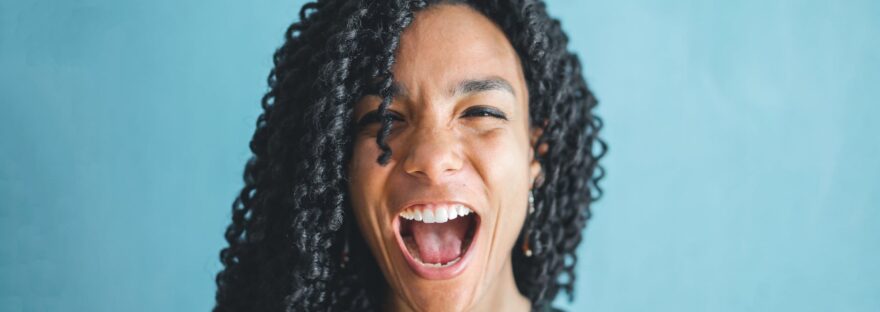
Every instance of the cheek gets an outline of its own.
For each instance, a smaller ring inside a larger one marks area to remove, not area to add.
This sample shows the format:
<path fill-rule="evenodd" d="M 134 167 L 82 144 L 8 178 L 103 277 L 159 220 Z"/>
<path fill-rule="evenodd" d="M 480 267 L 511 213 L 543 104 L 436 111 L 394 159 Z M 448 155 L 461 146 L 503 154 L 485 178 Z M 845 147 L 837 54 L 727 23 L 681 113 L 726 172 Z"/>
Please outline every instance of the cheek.
<path fill-rule="evenodd" d="M 499 132 L 484 136 L 468 145 L 472 153 L 473 165 L 481 176 L 487 190 L 489 199 L 498 210 L 496 214 L 499 224 L 498 239 L 507 244 L 512 244 L 518 236 L 526 215 L 529 184 L 529 170 L 528 143 L 525 137 L 516 136 L 511 133 Z"/>
<path fill-rule="evenodd" d="M 375 163 L 380 151 L 372 140 L 360 139 L 355 142 L 352 158 L 348 168 L 349 182 L 349 192 L 353 211 L 364 236 L 372 240 L 376 237 L 369 232 L 378 232 L 377 210 L 380 208 L 383 189 L 387 175 L 383 167 Z"/>
<path fill-rule="evenodd" d="M 489 190 L 500 195 L 510 195 L 510 192 L 521 192 L 528 189 L 528 173 L 529 169 L 528 144 L 525 138 L 506 131 L 498 131 L 485 134 L 477 138 L 471 139 L 468 145 L 475 169 L 479 172 Z M 509 197 L 500 197 L 506 199 Z"/>

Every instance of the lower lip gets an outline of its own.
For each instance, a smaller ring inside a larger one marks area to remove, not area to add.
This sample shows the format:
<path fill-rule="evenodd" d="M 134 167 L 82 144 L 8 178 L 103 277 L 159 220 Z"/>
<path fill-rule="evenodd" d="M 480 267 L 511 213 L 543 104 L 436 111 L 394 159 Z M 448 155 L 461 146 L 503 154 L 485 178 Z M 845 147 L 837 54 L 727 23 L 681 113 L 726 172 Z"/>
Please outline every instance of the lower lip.
<path fill-rule="evenodd" d="M 411 269 L 418 275 L 423 278 L 430 280 L 443 280 L 453 278 L 461 274 L 469 263 L 478 241 L 480 230 L 480 220 L 479 216 L 475 216 L 476 220 L 474 231 L 474 235 L 471 240 L 470 244 L 467 248 L 459 261 L 449 266 L 439 267 L 433 267 L 425 265 L 413 258 L 400 235 L 400 221 L 398 216 L 393 222 L 393 228 L 398 245 Z"/>

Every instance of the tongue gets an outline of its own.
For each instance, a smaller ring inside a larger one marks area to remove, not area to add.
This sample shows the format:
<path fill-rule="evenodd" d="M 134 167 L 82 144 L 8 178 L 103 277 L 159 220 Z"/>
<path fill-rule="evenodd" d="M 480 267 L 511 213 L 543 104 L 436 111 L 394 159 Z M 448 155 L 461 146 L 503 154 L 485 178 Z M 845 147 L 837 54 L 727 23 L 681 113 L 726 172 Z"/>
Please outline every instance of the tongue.
<path fill-rule="evenodd" d="M 443 223 L 433 223 L 413 222 L 412 227 L 412 235 L 418 247 L 419 256 L 424 263 L 438 263 L 443 264 L 451 261 L 458 257 L 461 253 L 461 249 L 469 224 L 469 218 L 463 217 Z"/>

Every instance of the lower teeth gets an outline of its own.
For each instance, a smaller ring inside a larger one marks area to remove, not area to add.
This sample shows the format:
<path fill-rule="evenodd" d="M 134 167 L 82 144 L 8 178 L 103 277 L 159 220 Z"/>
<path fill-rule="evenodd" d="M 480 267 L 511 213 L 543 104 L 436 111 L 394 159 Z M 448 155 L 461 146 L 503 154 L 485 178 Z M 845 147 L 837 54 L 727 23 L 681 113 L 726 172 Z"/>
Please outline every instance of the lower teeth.
<path fill-rule="evenodd" d="M 447 267 L 452 265 L 458 262 L 461 258 L 460 256 L 444 264 L 438 263 L 425 263 L 421 261 L 422 260 L 417 257 L 415 259 L 423 265 L 436 268 Z"/>

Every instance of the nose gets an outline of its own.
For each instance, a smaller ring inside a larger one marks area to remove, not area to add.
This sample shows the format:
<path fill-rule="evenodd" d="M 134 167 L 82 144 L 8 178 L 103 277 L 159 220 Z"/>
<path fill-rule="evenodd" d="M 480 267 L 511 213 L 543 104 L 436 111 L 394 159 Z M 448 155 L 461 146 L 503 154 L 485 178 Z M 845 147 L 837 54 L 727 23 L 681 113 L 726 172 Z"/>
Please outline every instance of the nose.
<path fill-rule="evenodd" d="M 436 182 L 459 171 L 463 165 L 463 158 L 461 154 L 460 145 L 457 141 L 456 136 L 451 130 L 438 127 L 427 127 L 416 131 L 409 141 L 410 145 L 403 164 L 406 172 L 411 175 L 419 178 L 428 180 L 428 182 Z"/>

